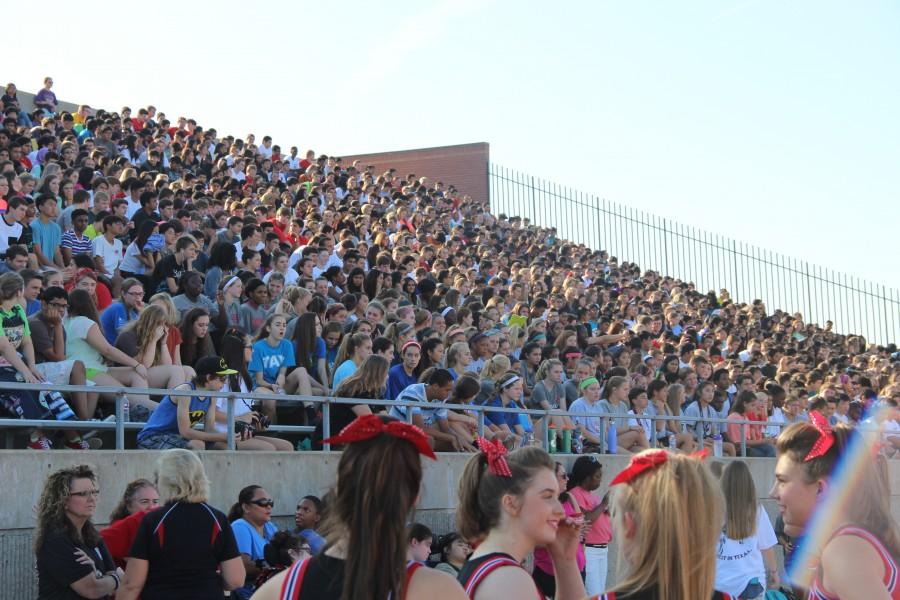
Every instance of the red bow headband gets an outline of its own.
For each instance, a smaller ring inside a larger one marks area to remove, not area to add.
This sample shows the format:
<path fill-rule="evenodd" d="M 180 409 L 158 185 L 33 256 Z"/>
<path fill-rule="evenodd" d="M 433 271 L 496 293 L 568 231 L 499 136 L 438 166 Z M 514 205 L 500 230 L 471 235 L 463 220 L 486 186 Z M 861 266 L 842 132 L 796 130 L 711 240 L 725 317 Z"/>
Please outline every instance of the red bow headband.
<path fill-rule="evenodd" d="M 811 449 L 805 457 L 803 462 L 807 462 L 824 455 L 831 448 L 835 441 L 831 427 L 824 415 L 817 411 L 810 411 L 809 418 L 812 425 L 817 429 L 819 436 L 817 440 Z"/>
<path fill-rule="evenodd" d="M 500 440 L 496 440 L 492 442 L 480 436 L 477 441 L 480 449 L 482 453 L 487 459 L 488 472 L 493 475 L 503 477 L 513 477 L 506 458 L 507 450 Z"/>
<path fill-rule="evenodd" d="M 341 430 L 339 434 L 328 438 L 322 443 L 339 444 L 350 444 L 371 439 L 379 435 L 384 434 L 406 441 L 412 444 L 420 454 L 436 461 L 436 456 L 429 444 L 428 437 L 419 427 L 400 421 L 390 421 L 386 423 L 379 417 L 375 415 L 365 415 L 357 418 Z"/>
<path fill-rule="evenodd" d="M 668 461 L 669 455 L 668 451 L 661 449 L 653 449 L 641 453 L 632 457 L 628 466 L 624 469 L 610 482 L 610 487 L 622 483 L 630 483 L 645 472 L 655 469 Z M 690 457 L 702 460 L 706 458 L 709 451 L 705 449 L 698 452 L 691 453 Z"/>

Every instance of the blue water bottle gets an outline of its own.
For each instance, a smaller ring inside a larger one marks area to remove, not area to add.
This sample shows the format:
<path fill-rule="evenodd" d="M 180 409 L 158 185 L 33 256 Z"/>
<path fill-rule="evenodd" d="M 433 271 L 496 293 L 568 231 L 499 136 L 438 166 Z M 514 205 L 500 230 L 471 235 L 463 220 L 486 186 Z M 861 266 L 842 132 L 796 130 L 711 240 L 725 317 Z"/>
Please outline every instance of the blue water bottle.
<path fill-rule="evenodd" d="M 607 453 L 612 454 L 617 454 L 617 434 L 615 422 L 611 420 L 607 432 Z"/>

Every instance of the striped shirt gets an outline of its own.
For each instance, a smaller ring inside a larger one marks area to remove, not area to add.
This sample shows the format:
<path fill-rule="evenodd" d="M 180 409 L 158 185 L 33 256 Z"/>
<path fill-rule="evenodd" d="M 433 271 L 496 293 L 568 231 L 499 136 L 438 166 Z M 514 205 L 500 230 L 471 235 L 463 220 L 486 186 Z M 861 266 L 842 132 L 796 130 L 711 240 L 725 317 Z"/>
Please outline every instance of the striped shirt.
<path fill-rule="evenodd" d="M 71 249 L 72 255 L 88 254 L 89 256 L 92 251 L 92 243 L 90 238 L 83 234 L 79 237 L 73 230 L 68 230 L 62 235 L 61 247 Z"/>

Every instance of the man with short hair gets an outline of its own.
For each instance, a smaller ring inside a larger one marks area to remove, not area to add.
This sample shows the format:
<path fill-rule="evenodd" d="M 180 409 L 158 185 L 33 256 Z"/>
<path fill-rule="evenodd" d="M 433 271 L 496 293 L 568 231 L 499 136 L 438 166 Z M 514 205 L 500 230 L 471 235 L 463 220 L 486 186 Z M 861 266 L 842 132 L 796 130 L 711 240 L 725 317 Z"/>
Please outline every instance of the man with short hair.
<path fill-rule="evenodd" d="M 127 202 L 127 207 L 125 213 L 125 220 L 131 220 L 135 213 L 141 209 L 142 205 L 140 201 L 140 198 L 145 186 L 142 180 L 135 178 L 133 178 L 127 186 L 127 194 L 126 198 Z"/>
<path fill-rule="evenodd" d="M 428 408 L 395 406 L 391 407 L 390 415 L 403 421 L 407 420 L 407 411 L 411 410 L 412 423 L 424 430 L 431 438 L 433 447 L 439 451 L 451 451 L 474 450 L 472 444 L 449 426 L 448 413 L 446 402 L 452 392 L 454 381 L 450 371 L 440 368 L 433 371 L 426 382 L 413 384 L 403 389 L 396 398 L 400 401 L 419 402 L 433 404 L 435 408 Z"/>
<path fill-rule="evenodd" d="M 42 292 L 40 299 L 40 309 L 28 318 L 28 322 L 35 361 L 35 370 L 42 375 L 44 380 L 54 385 L 76 385 L 83 386 L 87 384 L 85 364 L 80 360 L 67 359 L 66 348 L 66 336 L 63 323 L 67 308 L 68 294 L 63 288 L 52 287 Z M 97 403 L 98 395 L 81 392 L 71 392 L 72 408 L 79 420 L 89 420 L 93 418 Z M 77 431 L 68 430 L 65 436 L 67 449 L 84 450 L 101 447 L 99 439 L 93 438 L 89 443 L 81 438 Z"/>
<path fill-rule="evenodd" d="M 118 238 L 124 232 L 125 222 L 121 217 L 114 215 L 103 218 L 103 234 L 92 239 L 92 253 L 96 270 L 112 280 L 119 276 L 119 265 L 123 257 L 123 242 Z"/>
<path fill-rule="evenodd" d="M 88 210 L 90 195 L 86 190 L 76 190 L 73 195 L 73 203 L 64 209 L 56 220 L 63 232 L 68 231 L 72 229 L 72 213 L 76 210 L 81 209 Z"/>
<path fill-rule="evenodd" d="M 88 225 L 89 216 L 87 210 L 80 208 L 71 213 L 71 228 L 64 233 L 62 239 L 61 246 L 64 262 L 67 265 L 71 264 L 74 256 L 81 255 L 91 255 L 93 248 L 92 240 L 84 233 Z"/>
<path fill-rule="evenodd" d="M 29 259 L 29 254 L 27 248 L 22 245 L 17 244 L 8 247 L 5 254 L 5 260 L 0 263 L 0 274 L 8 272 L 18 272 L 27 267 Z"/>
<path fill-rule="evenodd" d="M 27 209 L 27 202 L 24 198 L 18 197 L 14 197 L 8 203 L 7 210 L 0 218 L 0 254 L 4 253 L 10 246 L 18 243 L 22 235 L 23 230 L 23 226 L 21 222 L 25 217 Z"/>
<path fill-rule="evenodd" d="M 178 291 L 178 282 L 184 273 L 191 270 L 199 250 L 199 246 L 195 238 L 190 235 L 182 235 L 176 242 L 174 252 L 157 263 L 153 273 L 154 284 L 151 288 L 156 292 L 166 292 L 174 296 Z"/>
<path fill-rule="evenodd" d="M 24 283 L 23 295 L 25 299 L 26 303 L 25 307 L 27 316 L 30 316 L 40 310 L 41 306 L 39 299 L 43 286 L 43 282 L 41 273 L 32 269 L 22 269 L 19 273 Z"/>
<path fill-rule="evenodd" d="M 162 218 L 157 211 L 158 201 L 158 197 L 156 193 L 151 191 L 145 191 L 140 194 L 140 209 L 133 214 L 130 220 L 133 222 L 132 235 L 136 235 L 141 226 L 146 220 L 150 220 L 154 222 L 159 222 Z"/>
<path fill-rule="evenodd" d="M 240 236 L 243 225 L 243 218 L 236 215 L 234 215 L 228 218 L 227 227 L 223 230 L 219 232 L 217 237 L 218 241 L 233 244 L 240 242 Z"/>
<path fill-rule="evenodd" d="M 183 293 L 173 297 L 173 302 L 179 313 L 179 320 L 181 320 L 188 311 L 194 308 L 205 308 L 212 318 L 216 317 L 219 311 L 218 304 L 213 300 L 202 294 L 203 288 L 203 280 L 201 274 L 195 271 L 187 271 L 181 276 L 180 285 Z"/>
<path fill-rule="evenodd" d="M 62 231 L 55 219 L 58 211 L 56 198 L 51 194 L 43 194 L 36 200 L 36 207 L 38 211 L 38 218 L 33 220 L 30 225 L 32 230 L 34 245 L 34 253 L 40 267 L 63 269 L 65 265 L 60 248 L 62 237 Z"/>

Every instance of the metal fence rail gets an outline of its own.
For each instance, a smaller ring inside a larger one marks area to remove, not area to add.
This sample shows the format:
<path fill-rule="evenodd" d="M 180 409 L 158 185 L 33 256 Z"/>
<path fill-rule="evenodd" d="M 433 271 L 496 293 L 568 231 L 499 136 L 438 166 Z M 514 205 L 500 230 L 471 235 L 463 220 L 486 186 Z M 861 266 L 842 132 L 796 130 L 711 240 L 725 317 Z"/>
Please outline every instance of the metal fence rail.
<path fill-rule="evenodd" d="M 209 395 L 218 398 L 224 398 L 227 402 L 226 420 L 227 446 L 228 450 L 236 450 L 234 405 L 237 399 L 264 400 L 274 400 L 278 402 L 307 402 L 321 405 L 323 417 L 323 438 L 330 438 L 330 411 L 333 404 L 367 404 L 372 406 L 421 408 L 428 409 L 442 408 L 476 413 L 478 434 L 484 436 L 486 412 L 525 414 L 539 419 L 553 416 L 584 417 L 586 413 L 574 413 L 570 411 L 545 410 L 437 403 L 293 395 L 282 395 L 236 392 L 216 392 Z M 0 418 L 0 428 L 20 429 L 39 428 L 46 430 L 65 429 L 88 430 L 115 430 L 116 450 L 125 450 L 125 430 L 142 430 L 144 423 L 127 422 L 124 418 L 124 400 L 127 393 L 154 396 L 165 396 L 186 397 L 199 395 L 195 390 L 175 390 L 151 388 L 130 388 L 99 386 L 54 385 L 53 390 L 63 392 L 89 392 L 114 395 L 116 409 L 115 420 L 111 422 L 68 420 L 64 421 Z M 703 418 L 680 416 L 662 416 L 640 415 L 640 420 L 650 420 L 654 425 L 658 421 L 689 423 L 726 424 L 785 427 L 785 423 L 769 421 L 733 420 L 718 418 Z M 597 412 L 586 416 L 601 419 L 602 431 L 600 448 L 602 453 L 606 453 L 607 435 L 610 421 L 632 417 L 609 413 Z M 311 426 L 273 425 L 267 432 L 311 433 L 316 429 Z M 49 391 L 48 384 L 13 383 L 5 383 L 4 388 L 12 390 Z M 549 427 L 542 427 L 543 437 L 541 441 L 544 450 L 550 450 Z M 746 429 L 741 426 L 740 455 L 746 456 Z M 405 410 L 406 420 L 412 422 L 413 410 Z M 701 445 L 705 442 L 702 428 L 698 439 Z M 651 436 L 650 444 L 656 448 L 656 436 Z M 323 444 L 323 451 L 330 451 L 330 444 Z"/>
<path fill-rule="evenodd" d="M 699 292 L 727 288 L 734 300 L 741 302 L 762 299 L 770 313 L 777 308 L 793 313 L 802 312 L 805 322 L 822 324 L 831 319 L 835 332 L 862 334 L 870 342 L 886 344 L 900 340 L 900 290 L 832 270 L 715 233 L 706 231 L 490 163 L 488 169 L 491 211 L 495 214 L 518 216 L 544 228 L 556 228 L 559 238 L 584 244 L 593 249 L 605 250 L 622 261 L 634 262 L 646 269 L 694 283 Z"/>

